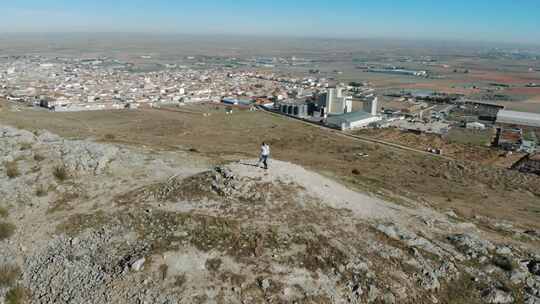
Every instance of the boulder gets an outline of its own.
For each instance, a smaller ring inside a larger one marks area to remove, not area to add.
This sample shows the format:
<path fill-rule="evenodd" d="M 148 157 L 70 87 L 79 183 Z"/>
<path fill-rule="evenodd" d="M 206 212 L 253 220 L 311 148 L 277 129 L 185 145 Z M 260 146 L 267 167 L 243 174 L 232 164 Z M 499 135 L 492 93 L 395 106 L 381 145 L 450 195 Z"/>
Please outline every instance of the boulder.
<path fill-rule="evenodd" d="M 448 236 L 447 238 L 457 249 L 468 257 L 473 259 L 481 257 L 487 255 L 489 250 L 493 250 L 494 246 L 490 241 L 484 240 L 477 236 L 472 234 L 464 233 L 466 234 L 457 234 Z"/>
<path fill-rule="evenodd" d="M 103 173 L 107 167 L 117 156 L 120 150 L 116 147 L 108 145 L 104 145 L 85 141 L 66 141 L 60 148 L 60 155 L 62 155 L 63 163 L 72 172 L 81 171 L 97 174 Z"/>
<path fill-rule="evenodd" d="M 535 275 L 540 276 L 540 261 L 534 260 L 528 263 L 527 267 L 530 273 L 531 273 Z"/>
<path fill-rule="evenodd" d="M 62 141 L 62 138 L 59 136 L 55 134 L 51 133 L 47 131 L 42 131 L 38 133 L 38 140 L 45 143 L 51 143 L 58 142 Z"/>
<path fill-rule="evenodd" d="M 436 255 L 440 257 L 444 255 L 441 249 L 428 240 L 404 228 L 398 226 L 394 224 L 387 225 L 379 224 L 376 229 L 385 234 L 389 238 L 397 240 L 402 241 L 409 246 L 419 248 Z"/>
<path fill-rule="evenodd" d="M 496 253 L 500 255 L 511 255 L 512 253 L 512 249 L 506 246 L 497 246 Z"/>
<path fill-rule="evenodd" d="M 525 281 L 529 275 L 529 273 L 525 271 L 515 270 L 513 270 L 510 275 L 510 281 L 514 284 L 519 284 Z"/>
<path fill-rule="evenodd" d="M 530 295 L 527 294 L 524 299 L 524 304 L 540 304 L 540 298 Z"/>
<path fill-rule="evenodd" d="M 540 278 L 531 276 L 526 280 L 526 284 L 525 291 L 531 296 L 536 297 L 540 297 Z"/>
<path fill-rule="evenodd" d="M 511 294 L 510 292 L 507 292 L 498 288 L 492 287 L 485 289 L 482 293 L 482 298 L 486 303 L 495 304 L 503 304 L 512 303 L 514 302 L 514 298 Z"/>
<path fill-rule="evenodd" d="M 139 271 L 143 269 L 144 265 L 144 264 L 146 260 L 145 258 L 142 258 L 137 260 L 131 265 L 131 269 L 135 271 Z"/>

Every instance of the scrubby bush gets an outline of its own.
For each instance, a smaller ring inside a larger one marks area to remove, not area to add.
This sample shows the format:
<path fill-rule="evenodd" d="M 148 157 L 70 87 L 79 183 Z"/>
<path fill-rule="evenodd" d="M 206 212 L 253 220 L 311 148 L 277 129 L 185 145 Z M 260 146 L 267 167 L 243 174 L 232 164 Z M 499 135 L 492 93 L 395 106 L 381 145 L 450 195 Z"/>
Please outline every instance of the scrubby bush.
<path fill-rule="evenodd" d="M 221 259 L 217 258 L 213 259 L 209 259 L 207 260 L 205 265 L 208 270 L 212 272 L 217 272 L 219 269 L 222 263 Z"/>
<path fill-rule="evenodd" d="M 6 295 L 6 304 L 21 304 L 28 303 L 29 301 L 29 294 L 28 290 L 22 287 L 18 286 L 9 291 Z"/>
<path fill-rule="evenodd" d="M 493 264 L 506 271 L 512 271 L 518 267 L 517 263 L 510 258 L 505 256 L 503 256 L 497 255 L 493 257 L 492 262 Z"/>
<path fill-rule="evenodd" d="M 8 287 L 13 285 L 16 281 L 20 273 L 20 270 L 18 266 L 10 265 L 2 265 L 4 266 L 0 266 L 0 287 Z"/>
<path fill-rule="evenodd" d="M 182 287 L 187 281 L 185 274 L 183 274 L 175 276 L 174 283 L 175 286 L 178 287 Z"/>
<path fill-rule="evenodd" d="M 62 182 L 63 181 L 67 180 L 69 177 L 68 169 L 64 165 L 60 165 L 53 168 L 53 175 L 57 180 Z"/>
<path fill-rule="evenodd" d="M 166 264 L 162 264 L 159 266 L 159 270 L 160 274 L 162 280 L 165 280 L 167 278 L 168 270 L 168 265 Z"/>
<path fill-rule="evenodd" d="M 16 227 L 12 224 L 4 222 L 0 222 L 0 241 L 7 239 L 13 235 Z"/>
<path fill-rule="evenodd" d="M 21 151 L 28 150 L 32 148 L 32 143 L 29 143 L 25 142 L 27 143 L 22 143 L 20 147 L 20 149 Z"/>
<path fill-rule="evenodd" d="M 7 162 L 4 164 L 6 171 L 6 175 L 10 178 L 15 178 L 21 175 L 16 161 L 10 161 L 12 162 Z"/>
<path fill-rule="evenodd" d="M 48 192 L 46 187 L 42 185 L 38 185 L 38 187 L 37 187 L 35 192 L 36 196 L 41 197 L 46 196 Z"/>
<path fill-rule="evenodd" d="M 40 162 L 46 159 L 45 158 L 43 155 L 42 155 L 38 153 L 35 153 L 33 157 L 35 161 Z"/>

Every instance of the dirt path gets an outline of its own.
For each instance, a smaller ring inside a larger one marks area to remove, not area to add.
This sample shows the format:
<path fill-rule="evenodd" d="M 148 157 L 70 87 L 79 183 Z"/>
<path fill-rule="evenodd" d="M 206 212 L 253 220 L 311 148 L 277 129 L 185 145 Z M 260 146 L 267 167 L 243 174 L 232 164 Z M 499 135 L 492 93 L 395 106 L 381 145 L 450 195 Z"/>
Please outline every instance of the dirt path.
<path fill-rule="evenodd" d="M 256 167 L 257 160 L 250 159 L 234 163 L 228 166 L 236 175 L 247 177 L 254 179 L 259 179 L 263 182 L 271 182 L 280 181 L 288 183 L 294 182 L 305 188 L 307 192 L 320 199 L 323 204 L 331 208 L 351 210 L 356 217 L 364 219 L 396 220 L 401 212 L 405 211 L 404 207 L 398 206 L 368 195 L 354 191 L 337 182 L 294 164 L 277 160 L 270 160 L 269 166 L 268 170 Z"/>

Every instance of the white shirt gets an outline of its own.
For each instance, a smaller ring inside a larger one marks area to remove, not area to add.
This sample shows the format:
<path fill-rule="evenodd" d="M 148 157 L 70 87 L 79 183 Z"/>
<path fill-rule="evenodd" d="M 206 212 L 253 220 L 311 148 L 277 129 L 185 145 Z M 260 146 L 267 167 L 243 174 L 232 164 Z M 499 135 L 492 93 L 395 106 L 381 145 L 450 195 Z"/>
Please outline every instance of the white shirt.
<path fill-rule="evenodd" d="M 270 153 L 270 149 L 269 145 L 265 145 L 261 146 L 261 155 L 264 156 L 269 156 Z"/>

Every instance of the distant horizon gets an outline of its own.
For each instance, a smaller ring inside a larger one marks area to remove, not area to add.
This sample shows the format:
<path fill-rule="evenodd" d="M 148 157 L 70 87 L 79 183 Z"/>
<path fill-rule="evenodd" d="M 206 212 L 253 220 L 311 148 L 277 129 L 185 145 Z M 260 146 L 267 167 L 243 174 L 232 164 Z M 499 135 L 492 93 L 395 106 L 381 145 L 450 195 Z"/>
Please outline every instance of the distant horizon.
<path fill-rule="evenodd" d="M 425 37 L 390 37 L 380 36 L 348 37 L 310 36 L 279 34 L 255 34 L 233 33 L 199 33 L 177 32 L 155 32 L 133 31 L 75 31 L 71 32 L 67 31 L 53 31 L 49 32 L 29 31 L 18 32 L 0 31 L 0 36 L 40 36 L 40 38 L 46 38 L 46 36 L 60 36 L 65 35 L 80 36 L 79 38 L 86 36 L 105 36 L 130 35 L 134 37 L 138 36 L 153 37 L 157 38 L 171 36 L 196 38 L 194 37 L 207 38 L 239 38 L 262 39 L 290 39 L 311 40 L 334 41 L 363 41 L 386 42 L 393 42 L 397 44 L 406 42 L 410 43 L 414 42 L 437 43 L 443 44 L 448 43 L 458 43 L 470 46 L 479 46 L 486 45 L 490 47 L 503 47 L 508 48 L 517 47 L 524 47 L 537 48 L 540 52 L 540 42 L 522 42 L 464 39 L 455 38 Z"/>
<path fill-rule="evenodd" d="M 269 2 L 238 0 L 233 2 L 216 0 L 178 1 L 155 0 L 150 2 L 143 0 L 119 0 L 115 1 L 97 0 L 90 1 L 78 0 L 20 0 L 11 2 L 0 3 L 0 9 L 3 13 L 0 23 L 0 33 L 121 33 L 201 35 L 227 35 L 273 37 L 294 37 L 344 39 L 389 39 L 457 41 L 540 45 L 540 1 L 534 0 L 509 1 L 503 0 L 461 0 L 447 1 L 413 0 L 403 1 L 391 0 L 369 1 L 335 0 L 330 3 L 322 0 L 298 0 L 294 1 L 276 0 Z"/>

